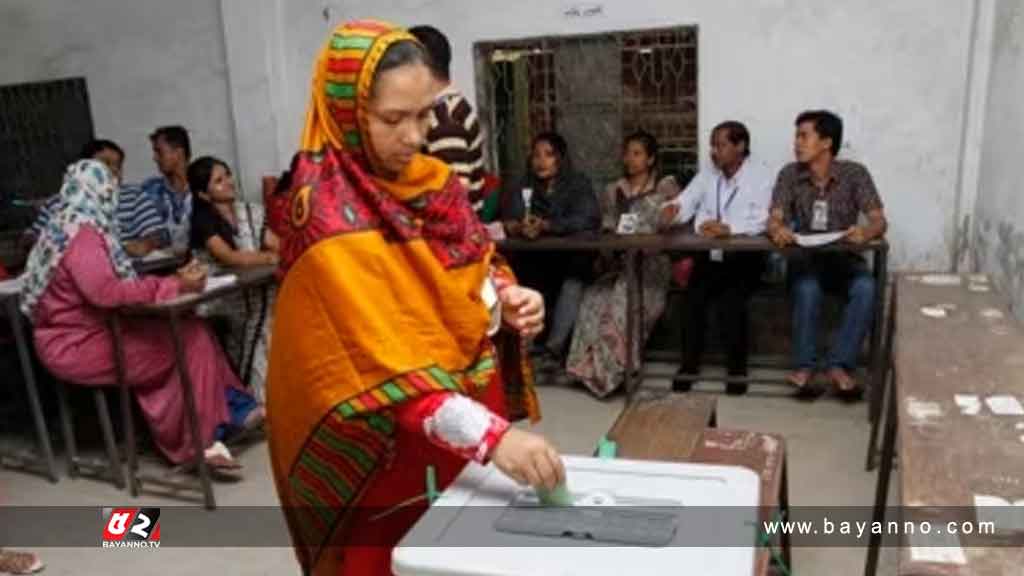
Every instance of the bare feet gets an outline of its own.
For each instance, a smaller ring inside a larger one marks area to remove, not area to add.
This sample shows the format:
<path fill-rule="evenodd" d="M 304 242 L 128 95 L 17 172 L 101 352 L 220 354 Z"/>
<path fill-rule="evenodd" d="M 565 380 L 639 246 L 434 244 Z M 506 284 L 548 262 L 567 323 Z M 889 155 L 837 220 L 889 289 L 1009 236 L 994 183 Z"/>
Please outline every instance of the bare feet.
<path fill-rule="evenodd" d="M 0 574 L 13 574 L 18 575 L 29 574 L 33 574 L 42 570 L 45 566 L 43 562 L 33 553 L 29 553 L 6 550 L 0 550 Z"/>

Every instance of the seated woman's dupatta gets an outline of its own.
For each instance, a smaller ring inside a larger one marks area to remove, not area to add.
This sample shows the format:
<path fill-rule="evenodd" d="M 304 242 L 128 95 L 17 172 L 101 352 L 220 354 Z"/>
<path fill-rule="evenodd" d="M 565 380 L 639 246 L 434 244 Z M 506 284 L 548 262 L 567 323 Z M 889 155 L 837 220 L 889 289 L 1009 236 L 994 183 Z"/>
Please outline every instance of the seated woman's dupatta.
<path fill-rule="evenodd" d="M 107 167 L 99 161 L 87 159 L 75 162 L 67 168 L 56 204 L 51 209 L 51 215 L 29 254 L 24 274 L 25 284 L 21 292 L 21 309 L 30 318 L 57 271 L 65 253 L 72 243 L 82 225 L 89 225 L 103 236 L 115 272 L 122 278 L 133 279 L 136 275 L 130 259 L 121 246 L 119 239 L 117 212 L 120 186 Z"/>
<path fill-rule="evenodd" d="M 282 240 L 282 283 L 278 296 L 267 386 L 269 440 L 276 483 L 302 567 L 308 572 L 316 571 L 323 548 L 333 542 L 375 472 L 392 452 L 395 424 L 388 407 L 428 393 L 446 390 L 473 395 L 488 385 L 498 368 L 494 346 L 487 335 L 490 315 L 481 298 L 481 287 L 498 264 L 488 235 L 476 217 L 457 178 L 440 161 L 419 154 L 395 180 L 381 178 L 366 128 L 366 106 L 376 66 L 387 47 L 396 42 L 413 38 L 405 31 L 380 22 L 358 21 L 337 27 L 318 58 L 303 140 L 287 199 L 287 219 Z M 532 419 L 539 415 L 532 385 L 519 396 Z"/>

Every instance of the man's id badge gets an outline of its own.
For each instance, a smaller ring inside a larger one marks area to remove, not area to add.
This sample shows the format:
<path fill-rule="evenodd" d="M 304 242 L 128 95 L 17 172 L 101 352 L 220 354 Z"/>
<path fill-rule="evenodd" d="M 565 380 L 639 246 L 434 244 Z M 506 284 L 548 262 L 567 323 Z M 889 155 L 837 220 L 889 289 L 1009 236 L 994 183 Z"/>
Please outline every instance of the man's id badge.
<path fill-rule="evenodd" d="M 811 225 L 812 231 L 819 232 L 826 232 L 828 229 L 828 202 L 825 200 L 815 200 L 813 207 L 813 213 Z"/>

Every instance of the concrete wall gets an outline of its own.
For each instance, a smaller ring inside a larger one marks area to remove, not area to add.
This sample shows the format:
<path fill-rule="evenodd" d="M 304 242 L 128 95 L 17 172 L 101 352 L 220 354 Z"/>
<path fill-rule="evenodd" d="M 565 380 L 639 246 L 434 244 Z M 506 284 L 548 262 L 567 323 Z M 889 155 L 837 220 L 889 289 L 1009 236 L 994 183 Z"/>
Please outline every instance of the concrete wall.
<path fill-rule="evenodd" d="M 308 94 L 309 71 L 315 54 L 333 24 L 349 18 L 373 16 L 406 24 L 431 23 L 445 30 L 453 41 L 455 83 L 474 91 L 472 43 L 483 40 L 692 24 L 700 26 L 700 123 L 703 143 L 711 126 L 726 118 L 739 118 L 751 127 L 756 152 L 775 167 L 791 158 L 792 121 L 798 112 L 809 107 L 830 107 L 846 117 L 848 155 L 868 163 L 886 200 L 891 218 L 895 265 L 902 266 L 948 268 L 956 233 L 957 191 L 967 94 L 966 83 L 971 41 L 972 1 L 938 2 L 931 0 L 855 0 L 840 3 L 811 0 L 605 0 L 600 15 L 588 18 L 565 17 L 567 3 L 544 0 L 474 0 L 401 0 L 385 3 L 374 0 L 347 0 L 301 5 L 288 2 L 287 17 L 279 19 L 274 35 L 279 36 L 286 79 L 277 97 L 283 117 L 278 118 L 280 160 L 283 164 L 297 141 Z M 265 0 L 267 13 L 278 13 L 283 0 Z"/>
<path fill-rule="evenodd" d="M 216 154 L 233 164 L 237 161 L 226 72 L 223 31 L 218 0 L 93 0 L 83 1 L 51 0 L 4 0 L 0 5 L 0 78 L 4 84 L 37 81 L 70 76 L 86 76 L 96 135 L 117 141 L 127 151 L 126 180 L 134 181 L 156 173 L 147 136 L 157 125 L 182 124 L 191 130 L 195 154 Z"/>
<path fill-rule="evenodd" d="M 447 31 L 454 43 L 454 82 L 474 93 L 472 43 L 483 40 L 696 24 L 700 29 L 700 123 L 702 144 L 711 126 L 727 117 L 742 120 L 752 128 L 755 152 L 776 168 L 790 159 L 794 115 L 809 107 L 830 107 L 847 120 L 847 155 L 868 164 L 888 205 L 896 267 L 947 268 L 953 263 L 959 221 L 974 208 L 982 127 L 978 94 L 968 82 L 974 62 L 987 72 L 987 56 L 973 52 L 976 5 L 994 0 L 939 2 L 932 0 L 852 0 L 840 3 L 803 0 L 587 0 L 601 9 L 595 17 L 566 17 L 572 0 L 473 0 L 324 0 L 316 3 L 291 0 L 93 0 L 73 3 L 60 0 L 7 0 L 0 7 L 0 79 L 15 82 L 83 74 L 88 78 L 97 133 L 120 141 L 128 151 L 127 177 L 134 180 L 152 173 L 146 134 L 156 125 L 178 121 L 193 130 L 196 152 L 219 154 L 236 166 L 247 196 L 254 199 L 260 176 L 284 169 L 296 147 L 306 106 L 312 59 L 332 26 L 348 18 L 377 17 L 405 24 L 432 23 Z"/>
<path fill-rule="evenodd" d="M 1020 105 L 1024 92 L 1024 5 L 1018 0 L 998 0 L 986 118 L 985 136 L 981 164 L 981 185 L 978 200 L 976 234 L 973 250 L 977 270 L 993 274 L 998 284 L 1012 298 L 1017 315 L 1024 319 L 1024 191 L 1021 174 L 1021 152 L 1024 148 L 1024 108 Z"/>

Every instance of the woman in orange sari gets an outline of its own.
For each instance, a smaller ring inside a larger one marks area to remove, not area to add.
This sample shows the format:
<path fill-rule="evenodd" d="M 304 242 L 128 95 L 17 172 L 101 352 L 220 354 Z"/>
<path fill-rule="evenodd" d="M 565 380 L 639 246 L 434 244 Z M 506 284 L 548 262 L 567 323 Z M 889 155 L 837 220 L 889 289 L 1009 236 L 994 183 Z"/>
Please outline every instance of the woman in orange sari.
<path fill-rule="evenodd" d="M 501 328 L 528 339 L 542 330 L 544 313 L 541 295 L 518 286 L 477 219 L 458 180 L 444 163 L 421 154 L 434 97 L 427 53 L 406 31 L 381 22 L 359 21 L 336 28 L 318 57 L 301 151 L 295 162 L 282 230 L 282 282 L 278 298 L 267 385 L 269 441 L 276 484 L 300 562 L 306 574 L 390 574 L 390 551 L 427 508 L 423 496 L 428 467 L 434 468 L 441 489 L 455 478 L 467 461 L 490 462 L 521 484 L 550 489 L 564 481 L 564 469 L 557 451 L 542 437 L 508 426 L 508 412 L 539 417 L 531 385 L 507 395 L 500 374 L 523 370 L 523 365 L 499 367 L 491 337 Z M 528 370 L 519 381 L 532 384 Z"/>

